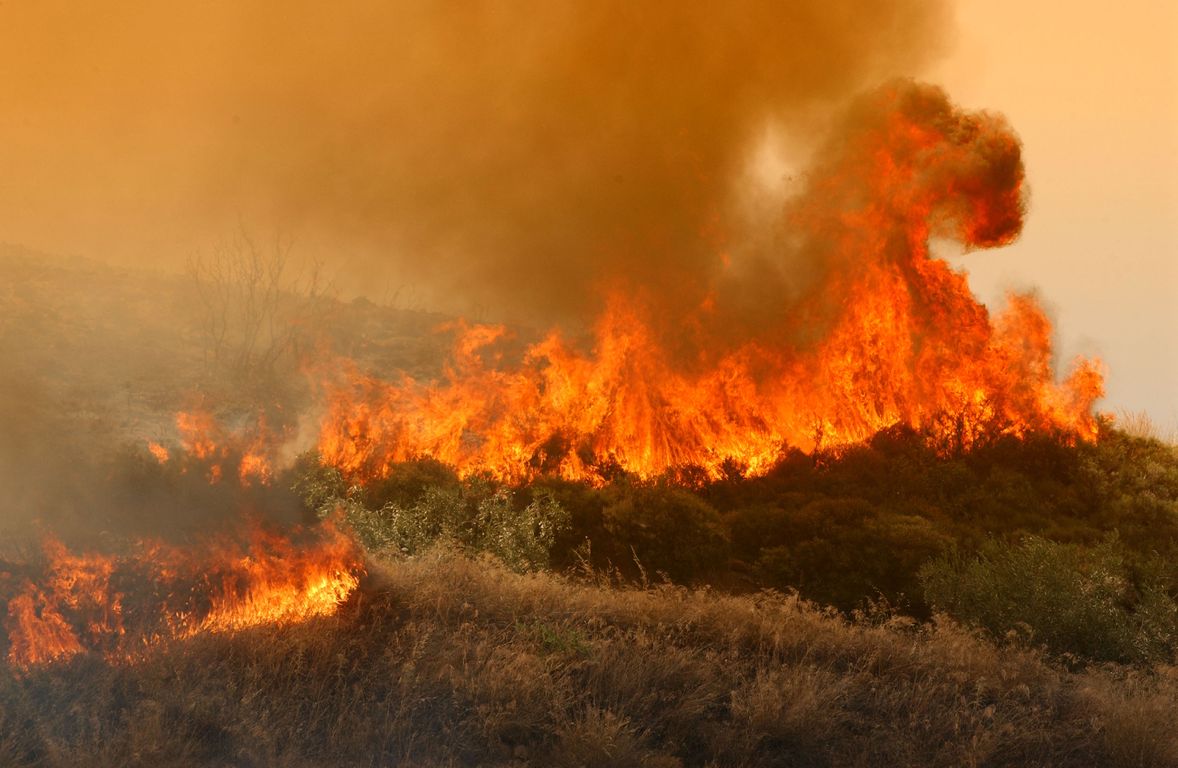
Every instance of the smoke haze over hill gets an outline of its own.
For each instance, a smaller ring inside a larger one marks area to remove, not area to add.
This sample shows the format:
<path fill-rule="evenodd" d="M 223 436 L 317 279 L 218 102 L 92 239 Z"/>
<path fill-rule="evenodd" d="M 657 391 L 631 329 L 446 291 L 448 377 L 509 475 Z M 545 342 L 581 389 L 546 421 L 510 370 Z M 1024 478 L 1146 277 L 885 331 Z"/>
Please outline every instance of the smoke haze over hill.
<path fill-rule="evenodd" d="M 213 3 L 155 10 L 124 1 L 91 9 L 64 2 L 0 8 L 2 82 L 0 232 L 6 240 L 135 264 L 179 263 L 238 225 L 290 234 L 337 273 L 344 289 L 370 293 L 409 284 L 433 306 L 548 322 L 595 309 L 602 282 L 635 282 L 691 293 L 719 264 L 720 251 L 741 248 L 742 228 L 731 191 L 771 124 L 791 129 L 798 145 L 848 96 L 891 76 L 916 73 L 942 46 L 947 21 L 943 4 L 892 0 L 881 2 L 727 3 L 478 3 L 464 6 L 350 1 L 330 7 L 295 2 L 277 15 L 269 3 Z"/>

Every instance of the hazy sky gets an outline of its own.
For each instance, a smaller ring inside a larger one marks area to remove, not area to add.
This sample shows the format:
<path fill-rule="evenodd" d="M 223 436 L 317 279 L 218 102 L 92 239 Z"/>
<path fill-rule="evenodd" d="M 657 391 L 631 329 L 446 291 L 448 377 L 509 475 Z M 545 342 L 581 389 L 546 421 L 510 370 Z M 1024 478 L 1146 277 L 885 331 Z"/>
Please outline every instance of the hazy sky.
<path fill-rule="evenodd" d="M 987 301 L 998 301 L 1006 288 L 1037 288 L 1045 305 L 1053 311 L 1064 354 L 1097 353 L 1108 365 L 1106 410 L 1146 410 L 1161 429 L 1178 431 L 1178 187 L 1178 4 L 1165 0 L 1128 0 L 1113 4 L 1091 0 L 957 0 L 957 35 L 944 62 L 930 70 L 928 78 L 942 83 L 963 106 L 1003 111 L 1022 138 L 1031 194 L 1030 210 L 1021 240 L 1009 248 L 967 255 L 958 262 L 970 271 L 972 287 Z"/>
<path fill-rule="evenodd" d="M 1020 2 L 1013 0 L 856 0 L 795 2 L 670 3 L 655 12 L 635 3 L 444 3 L 178 2 L 12 0 L 0 4 L 0 240 L 53 252 L 150 265 L 174 265 L 228 232 L 239 217 L 254 227 L 285 229 L 311 254 L 345 266 L 344 282 L 367 287 L 378 300 L 397 287 L 476 295 L 490 286 L 515 303 L 538 284 L 560 305 L 575 300 L 553 286 L 582 284 L 590 256 L 632 265 L 631 247 L 664 250 L 633 272 L 635 279 L 659 273 L 668 258 L 706 258 L 690 250 L 735 159 L 730 146 L 756 144 L 747 132 L 756 119 L 776 119 L 801 134 L 837 102 L 889 75 L 912 75 L 943 84 L 962 107 L 1004 112 L 1023 141 L 1032 203 L 1023 238 L 1012 247 L 961 256 L 975 289 L 987 302 L 999 302 L 1005 288 L 1035 288 L 1057 322 L 1065 356 L 1096 353 L 1109 363 L 1107 410 L 1146 410 L 1167 430 L 1178 425 L 1178 161 L 1178 10 L 1163 0 Z M 501 269 L 464 270 L 472 242 L 499 253 Z M 635 37 L 614 35 L 617 9 L 626 9 Z M 533 268 L 550 263 L 547 283 Z M 692 243 L 676 239 L 691 227 Z"/>

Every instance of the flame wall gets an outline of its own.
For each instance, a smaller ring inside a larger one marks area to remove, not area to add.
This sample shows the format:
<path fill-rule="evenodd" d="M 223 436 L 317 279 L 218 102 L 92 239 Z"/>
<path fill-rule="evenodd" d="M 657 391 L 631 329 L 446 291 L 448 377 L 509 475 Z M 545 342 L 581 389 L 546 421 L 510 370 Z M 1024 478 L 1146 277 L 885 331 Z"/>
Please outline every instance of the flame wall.
<path fill-rule="evenodd" d="M 592 477 L 611 464 L 647 477 L 681 465 L 699 465 L 716 477 L 731 463 L 754 472 L 767 468 L 788 445 L 813 450 L 857 442 L 898 423 L 926 433 L 931 441 L 952 451 L 1000 436 L 1050 430 L 1070 439 L 1095 435 L 1092 403 L 1103 391 L 1097 363 L 1079 360 L 1065 382 L 1056 382 L 1050 323 L 1032 296 L 1011 296 L 1010 306 L 995 320 L 970 292 L 965 276 L 929 254 L 930 236 L 951 237 L 970 249 L 1005 245 L 1019 235 L 1024 207 L 1024 175 L 1018 140 L 1001 117 L 959 110 L 936 88 L 899 80 L 859 100 L 808 175 L 806 191 L 786 211 L 794 250 L 811 255 L 822 268 L 804 295 L 764 315 L 760 327 L 732 336 L 740 322 L 739 280 L 726 283 L 722 275 L 690 313 L 669 312 L 658 282 L 637 294 L 615 290 L 594 328 L 588 351 L 554 332 L 529 348 L 518 366 L 504 365 L 494 350 L 505 329 L 479 325 L 460 331 L 451 364 L 441 382 L 381 382 L 356 374 L 334 388 L 319 447 L 325 460 L 356 476 L 380 476 L 393 462 L 431 455 L 467 473 L 485 472 L 510 481 L 549 471 L 573 478 Z"/>

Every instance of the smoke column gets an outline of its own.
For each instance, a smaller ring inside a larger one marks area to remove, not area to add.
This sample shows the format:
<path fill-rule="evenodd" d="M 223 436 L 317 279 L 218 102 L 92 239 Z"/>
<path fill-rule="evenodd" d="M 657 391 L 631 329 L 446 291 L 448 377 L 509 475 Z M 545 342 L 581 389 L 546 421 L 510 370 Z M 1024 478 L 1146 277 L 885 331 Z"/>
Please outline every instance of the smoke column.
<path fill-rule="evenodd" d="M 913 73 L 941 50 L 946 14 L 940 2 L 837 0 L 701 2 L 372 2 L 309 3 L 214 2 L 167 7 L 117 1 L 94 8 L 50 1 L 0 6 L 0 135 L 0 238 L 44 249 L 155 265 L 207 246 L 242 222 L 254 229 L 284 231 L 334 268 L 344 289 L 370 291 L 405 285 L 424 291 L 426 306 L 462 311 L 479 307 L 537 324 L 583 318 L 600 307 L 600 289 L 623 284 L 653 286 L 672 304 L 697 300 L 719 265 L 721 252 L 741 239 L 730 190 L 769 123 L 796 136 L 815 129 L 830 107 L 890 76 Z"/>

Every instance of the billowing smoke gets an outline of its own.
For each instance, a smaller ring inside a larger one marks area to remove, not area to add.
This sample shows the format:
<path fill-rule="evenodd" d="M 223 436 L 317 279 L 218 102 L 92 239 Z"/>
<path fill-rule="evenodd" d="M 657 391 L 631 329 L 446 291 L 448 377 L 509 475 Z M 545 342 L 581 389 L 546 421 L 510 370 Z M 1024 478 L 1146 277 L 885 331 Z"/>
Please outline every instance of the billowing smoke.
<path fill-rule="evenodd" d="M 342 288 L 373 293 L 405 287 L 421 292 L 422 305 L 532 321 L 576 319 L 600 306 L 600 289 L 621 284 L 655 286 L 662 296 L 695 302 L 745 234 L 732 190 L 769 125 L 798 143 L 819 126 L 829 107 L 889 76 L 913 73 L 940 48 L 945 26 L 942 4 L 923 0 L 736 0 L 732 2 L 503 2 L 437 3 L 346 0 L 338 3 L 208 3 L 156 11 L 121 1 L 91 11 L 66 2 L 0 8 L 6 108 L 0 126 L 0 165 L 6 168 L 6 189 L 0 202 L 0 239 L 156 264 L 176 250 L 199 250 L 237 225 L 284 232 L 337 270 Z"/>
<path fill-rule="evenodd" d="M 494 350 L 503 327 L 477 326 L 460 335 L 443 381 L 381 381 L 349 374 L 334 393 L 319 446 L 322 456 L 354 477 L 382 477 L 396 462 L 422 455 L 439 458 L 467 473 L 489 472 L 510 481 L 549 471 L 575 478 L 593 477 L 603 462 L 646 476 L 693 464 L 720 478 L 726 465 L 761 470 L 778 460 L 783 444 L 813 451 L 860 442 L 895 424 L 921 432 L 944 450 L 962 450 L 1001 436 L 1040 431 L 1091 438 L 1097 429 L 1090 408 L 1103 389 L 1098 364 L 1079 360 L 1067 380 L 1056 382 L 1049 321 L 1032 297 L 1015 296 L 996 322 L 971 293 L 964 275 L 930 254 L 930 237 L 947 237 L 970 249 L 1008 244 L 1020 234 L 1024 209 L 1024 172 L 1019 141 L 1001 116 L 960 110 L 940 88 L 897 79 L 856 100 L 805 177 L 804 192 L 790 201 L 784 219 L 790 237 L 755 269 L 716 281 L 692 312 L 669 312 L 656 288 L 614 292 L 594 328 L 588 353 L 554 333 L 528 349 L 518 370 L 504 370 Z M 808 284 L 789 301 L 790 265 L 810 264 Z M 744 300 L 753 284 L 766 288 L 751 304 Z"/>

